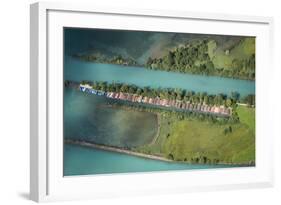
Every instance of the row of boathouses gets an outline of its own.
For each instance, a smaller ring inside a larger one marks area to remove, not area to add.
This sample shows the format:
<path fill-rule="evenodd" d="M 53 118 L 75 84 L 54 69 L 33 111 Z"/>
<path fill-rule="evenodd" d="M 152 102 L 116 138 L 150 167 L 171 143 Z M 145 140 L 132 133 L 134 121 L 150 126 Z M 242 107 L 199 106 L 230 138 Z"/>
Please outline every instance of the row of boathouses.
<path fill-rule="evenodd" d="M 221 105 L 221 106 L 210 105 L 198 103 L 197 104 L 178 100 L 176 100 L 160 99 L 159 97 L 155 98 L 150 98 L 146 96 L 141 96 L 141 95 L 119 92 L 105 92 L 100 90 L 96 90 L 91 87 L 90 85 L 86 84 L 80 84 L 79 88 L 83 92 L 85 92 L 101 96 L 104 96 L 108 98 L 122 100 L 132 102 L 141 103 L 160 106 L 185 110 L 190 111 L 199 112 L 209 114 L 213 114 L 217 115 L 226 116 L 226 117 L 231 116 L 231 108 L 226 107 Z"/>

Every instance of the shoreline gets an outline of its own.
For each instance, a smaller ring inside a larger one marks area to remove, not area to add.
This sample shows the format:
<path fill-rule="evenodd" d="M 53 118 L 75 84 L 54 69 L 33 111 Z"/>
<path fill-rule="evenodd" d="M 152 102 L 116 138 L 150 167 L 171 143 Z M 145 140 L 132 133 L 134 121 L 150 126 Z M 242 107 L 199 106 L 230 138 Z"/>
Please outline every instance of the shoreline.
<path fill-rule="evenodd" d="M 89 142 L 78 140 L 65 139 L 64 142 L 68 144 L 78 145 L 87 147 L 94 148 L 107 151 L 116 152 L 130 155 L 140 157 L 154 160 L 158 160 L 168 162 L 175 162 L 172 160 L 170 160 L 166 158 L 158 156 L 146 154 L 129 150 L 127 150 L 120 148 L 109 146 L 98 144 L 91 142 Z"/>
<path fill-rule="evenodd" d="M 87 63 L 104 64 L 115 65 L 119 66 L 130 67 L 136 67 L 136 68 L 149 70 L 156 71 L 170 72 L 182 74 L 186 74 L 193 75 L 202 76 L 215 77 L 231 79 L 238 80 L 255 82 L 257 80 L 255 79 L 250 79 L 246 77 L 243 77 L 239 78 L 234 76 L 224 75 L 220 75 L 215 73 L 211 74 L 204 73 L 198 72 L 184 72 L 169 70 L 167 70 L 159 68 L 155 68 L 153 69 L 149 67 L 144 64 L 130 65 L 132 64 L 121 64 L 108 62 L 104 62 L 93 60 L 86 60 L 71 56 L 71 57 L 80 61 L 89 62 Z"/>
<path fill-rule="evenodd" d="M 178 161 L 172 160 L 162 157 L 154 155 L 146 154 L 130 150 L 122 149 L 123 148 L 114 147 L 106 145 L 97 144 L 93 142 L 90 142 L 79 140 L 66 139 L 65 138 L 64 143 L 69 144 L 82 146 L 90 148 L 95 148 L 101 150 L 107 151 L 120 153 L 143 158 L 154 160 L 157 160 L 165 162 L 174 163 L 178 163 L 194 165 L 196 164 L 186 161 Z M 248 163 L 225 163 L 207 164 L 203 164 L 199 163 L 195 165 L 211 165 L 209 166 L 217 165 L 237 167 L 255 167 L 255 163 L 251 164 L 250 162 Z"/>

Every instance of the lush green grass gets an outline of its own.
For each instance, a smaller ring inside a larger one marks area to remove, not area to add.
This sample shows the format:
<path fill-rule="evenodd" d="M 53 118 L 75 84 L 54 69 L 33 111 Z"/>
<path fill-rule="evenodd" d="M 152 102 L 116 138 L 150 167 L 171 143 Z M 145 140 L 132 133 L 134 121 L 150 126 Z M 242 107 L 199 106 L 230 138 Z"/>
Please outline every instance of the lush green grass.
<path fill-rule="evenodd" d="M 248 107 L 239 105 L 236 110 L 240 119 L 240 122 L 245 124 L 249 126 L 249 128 L 251 128 L 255 133 L 255 108 Z"/>
<path fill-rule="evenodd" d="M 166 156 L 172 156 L 176 160 L 181 160 L 196 162 L 200 161 L 203 162 L 214 163 L 218 162 L 225 163 L 247 163 L 254 160 L 254 145 L 255 140 L 254 135 L 246 125 L 237 123 L 232 125 L 227 124 L 225 125 L 220 125 L 209 122 L 202 122 L 195 120 L 191 121 L 185 120 L 184 121 L 173 123 L 171 130 L 171 136 L 167 140 L 164 146 L 165 146 L 164 152 Z M 229 129 L 229 125 L 233 131 L 225 133 L 225 130 Z"/>
<path fill-rule="evenodd" d="M 212 57 L 212 61 L 214 64 L 215 68 L 220 68 L 231 69 L 232 67 L 232 62 L 235 58 L 236 59 L 240 60 L 249 58 L 252 54 L 255 54 L 255 38 L 246 38 L 243 40 L 236 46 L 232 49 L 228 51 L 230 52 L 227 55 L 226 51 L 221 48 L 217 48 L 216 51 L 212 52 L 215 48 L 213 44 L 210 44 L 209 47 L 211 47 L 208 52 L 210 57 Z"/>
<path fill-rule="evenodd" d="M 249 57 L 253 54 L 255 54 L 255 38 L 245 38 L 244 40 L 240 42 L 238 46 L 234 47 L 235 48 L 231 50 L 230 53 L 232 56 L 238 59 L 248 58 Z"/>
<path fill-rule="evenodd" d="M 155 143 L 138 148 L 138 151 L 156 155 L 160 155 L 180 161 L 186 161 L 196 163 L 228 163 L 247 164 L 255 161 L 255 114 L 254 108 L 250 108 L 239 105 L 237 111 L 240 118 L 240 123 L 214 123 L 210 121 L 201 121 L 198 119 L 187 119 L 180 120 L 173 115 L 169 116 L 161 115 L 161 122 L 160 133 Z"/>

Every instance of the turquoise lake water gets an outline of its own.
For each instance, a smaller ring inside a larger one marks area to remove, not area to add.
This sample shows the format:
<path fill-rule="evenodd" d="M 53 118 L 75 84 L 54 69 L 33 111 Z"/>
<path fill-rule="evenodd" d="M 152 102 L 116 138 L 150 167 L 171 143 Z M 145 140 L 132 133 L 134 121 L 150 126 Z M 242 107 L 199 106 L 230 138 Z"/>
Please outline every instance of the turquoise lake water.
<path fill-rule="evenodd" d="M 106 104 L 106 98 L 88 94 L 72 89 L 65 89 L 64 96 L 64 137 L 74 139 L 83 139 L 89 141 L 116 146 L 125 146 L 129 147 L 138 146 L 148 143 L 156 133 L 157 123 L 157 119 L 154 114 L 135 111 L 131 112 L 102 106 Z M 159 71 L 154 71 L 141 68 L 106 64 L 98 64 L 80 61 L 68 57 L 65 59 L 64 76 L 64 80 L 72 80 L 79 81 L 83 80 L 117 82 L 131 83 L 140 86 L 163 87 L 176 87 L 196 91 L 212 93 L 223 93 L 228 94 L 233 91 L 239 92 L 242 96 L 255 93 L 255 83 L 251 81 L 237 80 L 226 78 L 202 76 Z M 132 172 L 161 171 L 175 170 L 198 169 L 229 167 L 221 165 L 198 165 L 178 163 L 171 163 L 137 157 L 118 153 L 83 147 L 76 145 L 65 145 L 64 150 L 64 176 L 77 175 L 83 175 Z"/>
<path fill-rule="evenodd" d="M 206 92 L 210 94 L 219 94 L 217 93 L 230 94 L 235 91 L 238 92 L 242 96 L 255 93 L 255 81 L 243 80 L 211 76 L 204 76 L 187 74 L 171 72 L 151 70 L 139 67 L 123 66 L 111 64 L 100 64 L 78 60 L 70 57 L 65 57 L 64 79 L 78 81 L 86 80 L 93 81 L 121 82 L 130 84 L 134 84 L 138 86 L 149 86 L 155 88 L 161 87 L 164 88 L 180 88 L 192 91 L 201 92 Z"/>
<path fill-rule="evenodd" d="M 164 171 L 173 170 L 201 169 L 216 168 L 225 168 L 230 166 L 220 165 L 203 165 L 187 164 L 171 162 L 167 162 L 142 158 L 125 154 L 118 153 L 91 148 L 84 147 L 76 145 L 72 145 L 66 144 L 64 150 L 64 176 L 81 175 L 102 174 L 119 173 L 142 172 Z"/>

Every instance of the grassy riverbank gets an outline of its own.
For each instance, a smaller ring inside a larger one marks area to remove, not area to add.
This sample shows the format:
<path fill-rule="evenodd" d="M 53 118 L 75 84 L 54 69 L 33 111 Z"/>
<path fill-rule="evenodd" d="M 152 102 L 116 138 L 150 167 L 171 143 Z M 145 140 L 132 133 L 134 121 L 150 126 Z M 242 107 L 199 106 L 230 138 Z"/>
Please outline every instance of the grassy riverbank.
<path fill-rule="evenodd" d="M 245 165 L 254 164 L 255 160 L 255 147 L 254 108 L 242 107 L 238 106 L 238 114 L 240 118 L 240 123 L 215 123 L 208 121 L 201 121 L 198 119 L 186 119 L 180 120 L 176 117 L 172 115 L 167 116 L 162 114 L 161 117 L 160 133 L 155 143 L 140 147 L 136 149 L 137 151 L 149 154 L 163 156 L 169 159 L 180 161 L 185 161 L 193 163 L 203 163 L 226 164 L 241 164 Z"/>

